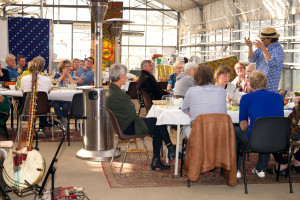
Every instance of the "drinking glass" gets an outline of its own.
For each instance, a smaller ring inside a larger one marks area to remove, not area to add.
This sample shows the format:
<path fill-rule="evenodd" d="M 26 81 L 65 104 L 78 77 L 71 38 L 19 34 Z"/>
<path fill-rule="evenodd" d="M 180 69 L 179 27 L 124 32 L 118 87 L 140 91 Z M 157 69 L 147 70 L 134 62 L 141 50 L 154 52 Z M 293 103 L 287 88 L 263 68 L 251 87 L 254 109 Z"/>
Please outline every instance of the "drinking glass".
<path fill-rule="evenodd" d="M 167 109 L 171 109 L 172 107 L 172 97 L 166 97 L 166 107 Z"/>

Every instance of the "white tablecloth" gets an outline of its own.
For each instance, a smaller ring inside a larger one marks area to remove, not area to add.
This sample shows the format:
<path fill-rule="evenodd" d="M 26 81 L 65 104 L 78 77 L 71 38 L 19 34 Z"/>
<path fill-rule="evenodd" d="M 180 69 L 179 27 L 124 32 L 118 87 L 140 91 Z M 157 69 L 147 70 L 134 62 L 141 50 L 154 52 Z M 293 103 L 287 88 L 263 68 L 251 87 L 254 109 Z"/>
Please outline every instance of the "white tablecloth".
<path fill-rule="evenodd" d="M 73 95 L 77 93 L 82 93 L 82 91 L 80 90 L 74 90 L 62 89 L 58 89 L 56 90 L 52 90 L 48 95 L 48 99 L 50 100 L 67 101 L 72 101 Z M 22 97 L 23 95 L 21 91 L 13 90 L 1 90 L 0 93 L 2 95 L 6 95 L 12 97 Z"/>

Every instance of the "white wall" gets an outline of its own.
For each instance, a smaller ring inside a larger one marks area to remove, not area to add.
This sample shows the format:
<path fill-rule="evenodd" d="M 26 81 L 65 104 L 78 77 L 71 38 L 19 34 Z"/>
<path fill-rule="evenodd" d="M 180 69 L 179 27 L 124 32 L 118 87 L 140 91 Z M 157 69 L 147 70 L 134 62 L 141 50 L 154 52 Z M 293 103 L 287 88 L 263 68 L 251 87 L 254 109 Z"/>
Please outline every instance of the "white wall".
<path fill-rule="evenodd" d="M 5 57 L 8 53 L 9 52 L 8 39 L 8 21 L 3 19 L 0 19 L 0 51 L 0 60 L 2 67 L 5 67 Z"/>

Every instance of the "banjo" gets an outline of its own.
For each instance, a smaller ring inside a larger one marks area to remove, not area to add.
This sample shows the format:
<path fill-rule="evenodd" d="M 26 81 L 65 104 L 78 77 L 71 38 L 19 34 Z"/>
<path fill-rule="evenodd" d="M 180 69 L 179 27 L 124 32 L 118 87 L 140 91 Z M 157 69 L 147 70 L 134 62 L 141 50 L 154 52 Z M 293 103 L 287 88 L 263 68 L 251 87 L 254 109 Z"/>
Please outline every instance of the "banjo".
<path fill-rule="evenodd" d="M 40 152 L 32 148 L 32 144 L 33 138 L 35 132 L 34 127 L 34 119 L 36 106 L 37 92 L 37 63 L 33 63 L 32 81 L 31 92 L 27 94 L 23 113 L 28 113 L 27 122 L 27 128 L 19 128 L 18 133 L 18 145 L 14 150 L 10 151 L 4 161 L 3 168 L 3 176 L 4 180 L 9 187 L 20 196 L 21 196 L 24 190 L 29 188 L 35 185 L 40 181 L 44 174 L 45 170 L 45 162 L 43 157 Z"/>

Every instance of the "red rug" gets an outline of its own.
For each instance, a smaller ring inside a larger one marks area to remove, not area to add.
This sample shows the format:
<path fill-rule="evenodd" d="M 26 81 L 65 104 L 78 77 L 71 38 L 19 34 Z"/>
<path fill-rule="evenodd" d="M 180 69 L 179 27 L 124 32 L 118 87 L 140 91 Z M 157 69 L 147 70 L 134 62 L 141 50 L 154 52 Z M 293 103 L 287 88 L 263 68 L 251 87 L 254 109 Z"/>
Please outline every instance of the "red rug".
<path fill-rule="evenodd" d="M 54 141 L 52 141 L 52 133 L 51 129 L 46 128 L 46 129 L 43 135 L 39 135 L 38 141 L 41 142 L 56 142 L 61 141 L 62 135 L 63 135 L 61 130 L 57 128 L 54 128 Z M 80 137 L 80 131 L 72 130 L 70 130 L 70 138 L 71 142 L 79 142 L 83 141 L 83 139 L 81 135 Z M 17 133 L 16 129 L 12 130 L 13 129 L 8 129 L 9 139 L 10 140 L 15 141 L 16 135 L 17 137 Z M 5 140 L 7 140 L 5 136 L 1 134 L 0 137 L 0 141 Z M 65 141 L 67 140 L 67 132 L 65 131 L 66 136 Z"/>
<path fill-rule="evenodd" d="M 182 177 L 178 176 L 174 176 L 174 162 L 170 162 L 171 168 L 170 170 L 163 171 L 159 170 L 153 171 L 153 175 L 150 174 L 148 163 L 145 155 L 143 153 L 141 156 L 142 166 L 140 163 L 137 154 L 133 153 L 128 153 L 127 156 L 126 161 L 124 164 L 122 172 L 120 178 L 118 175 L 124 154 L 122 152 L 122 157 L 114 161 L 112 168 L 109 167 L 109 162 L 102 162 L 103 171 L 108 182 L 110 188 L 125 188 L 148 187 L 170 187 L 187 186 L 187 180 L 185 175 Z M 276 176 L 267 174 L 264 179 L 259 178 L 254 174 L 251 173 L 252 167 L 253 169 L 257 161 L 257 154 L 250 154 L 249 161 L 246 162 L 246 169 L 248 184 L 269 184 L 276 183 Z M 226 181 L 224 177 L 220 176 L 220 170 L 221 169 L 217 168 L 211 172 L 201 174 L 198 182 L 192 182 L 190 186 L 201 185 L 226 185 Z M 296 174 L 292 171 L 292 183 L 300 183 L 300 174 Z M 280 177 L 279 179 L 279 183 L 288 183 L 288 178 Z M 274 166 L 275 162 L 272 157 L 269 163 L 269 167 Z M 238 179 L 238 184 L 243 184 L 243 179 Z M 180 167 L 180 160 L 179 162 L 179 169 Z"/>

